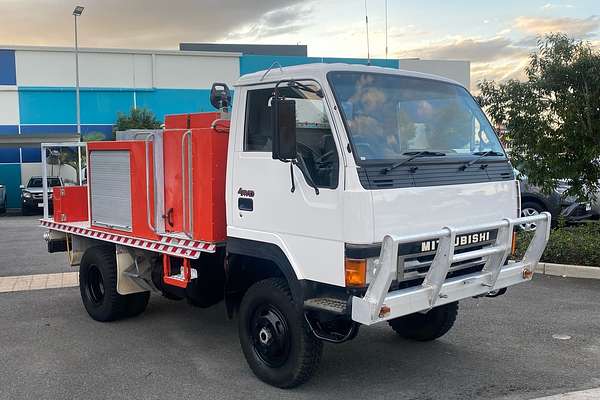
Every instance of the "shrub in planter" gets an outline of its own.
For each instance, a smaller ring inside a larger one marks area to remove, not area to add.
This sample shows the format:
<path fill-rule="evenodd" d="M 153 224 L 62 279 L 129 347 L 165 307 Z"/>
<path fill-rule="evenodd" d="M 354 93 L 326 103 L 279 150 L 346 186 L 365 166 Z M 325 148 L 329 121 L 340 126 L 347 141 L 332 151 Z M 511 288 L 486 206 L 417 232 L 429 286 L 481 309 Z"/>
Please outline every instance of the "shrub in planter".
<path fill-rule="evenodd" d="M 579 225 L 566 227 L 560 227 L 551 231 L 548 244 L 542 256 L 541 261 L 551 263 L 578 265 L 595 266 L 600 267 L 600 223 L 596 222 L 591 222 Z M 523 255 L 533 235 L 533 232 L 519 232 L 517 239 L 517 247 L 515 258 L 520 259 Z"/>

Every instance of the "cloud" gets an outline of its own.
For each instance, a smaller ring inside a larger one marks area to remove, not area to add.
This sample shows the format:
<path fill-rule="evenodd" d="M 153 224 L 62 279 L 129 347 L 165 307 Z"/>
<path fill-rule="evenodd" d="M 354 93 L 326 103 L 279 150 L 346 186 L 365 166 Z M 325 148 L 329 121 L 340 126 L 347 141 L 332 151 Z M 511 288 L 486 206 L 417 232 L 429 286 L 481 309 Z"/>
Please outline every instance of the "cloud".
<path fill-rule="evenodd" d="M 435 43 L 428 46 L 401 52 L 398 55 L 402 57 L 414 57 L 436 59 L 468 60 L 474 62 L 487 62 L 502 58 L 520 56 L 526 55 L 529 49 L 516 46 L 510 39 L 503 37 L 496 37 L 488 39 L 463 38 L 449 41 Z"/>
<path fill-rule="evenodd" d="M 258 1 L 236 0 L 180 0 L 174 1 L 152 0 L 88 0 L 83 4 L 87 7 L 79 20 L 80 46 L 86 47 L 170 48 L 175 50 L 180 42 L 210 42 L 222 40 L 229 33 L 264 20 L 268 27 L 279 27 L 279 33 L 287 26 L 293 25 L 294 15 L 282 10 L 305 3 L 301 0 L 264 0 Z M 72 45 L 73 18 L 71 14 L 74 2 L 67 0 L 42 1 L 37 0 L 9 0 L 3 4 L 0 14 L 0 40 L 4 44 L 53 45 Z"/>
<path fill-rule="evenodd" d="M 548 18 L 528 17 L 522 16 L 515 19 L 515 27 L 526 34 L 541 35 L 557 32 L 562 32 L 577 38 L 587 38 L 593 36 L 594 33 L 600 29 L 600 16 L 594 15 L 587 18 L 571 18 L 567 17 L 561 18 Z"/>
<path fill-rule="evenodd" d="M 401 58 L 416 57 L 426 59 L 446 59 L 471 61 L 471 80 L 473 84 L 473 89 L 476 90 L 476 84 L 484 79 L 500 81 L 524 78 L 524 70 L 529 61 L 529 54 L 534 51 L 537 43 L 537 36 L 554 32 L 564 32 L 576 38 L 591 38 L 595 39 L 600 28 L 600 16 L 592 16 L 584 19 L 572 18 L 541 18 L 520 16 L 514 20 L 513 29 L 504 31 L 496 36 L 489 38 L 471 38 L 457 37 L 413 46 L 409 49 L 405 49 L 395 54 Z M 510 38 L 506 35 L 515 33 L 516 39 Z M 598 45 L 600 40 L 592 40 L 593 45 Z"/>
<path fill-rule="evenodd" d="M 249 41 L 261 40 L 285 34 L 295 33 L 311 25 L 307 17 L 313 12 L 312 3 L 304 2 L 300 4 L 296 4 L 267 12 L 255 22 L 248 24 L 233 32 L 229 32 L 226 36 L 225 40 L 237 40 L 241 39 Z"/>
<path fill-rule="evenodd" d="M 549 10 L 570 8 L 574 8 L 575 7 L 571 4 L 561 4 L 551 3 L 547 3 L 541 8 L 544 10 Z"/>

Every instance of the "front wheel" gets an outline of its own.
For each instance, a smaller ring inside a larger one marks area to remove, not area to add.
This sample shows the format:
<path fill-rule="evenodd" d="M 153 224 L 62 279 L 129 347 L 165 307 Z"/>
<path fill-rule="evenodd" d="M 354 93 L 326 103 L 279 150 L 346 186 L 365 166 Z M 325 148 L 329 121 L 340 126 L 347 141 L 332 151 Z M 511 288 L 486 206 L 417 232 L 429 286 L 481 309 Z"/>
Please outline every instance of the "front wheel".
<path fill-rule="evenodd" d="M 458 302 L 454 302 L 434 308 L 426 313 L 416 313 L 393 319 L 388 322 L 394 331 L 402 337 L 413 340 L 420 341 L 432 341 L 446 334 L 452 327 L 456 319 L 458 311 Z"/>
<path fill-rule="evenodd" d="M 294 303 L 287 283 L 284 279 L 276 278 L 271 278 L 256 283 L 248 289 L 241 302 L 238 322 L 240 341 L 243 352 L 250 367 L 257 377 L 267 383 L 280 388 L 290 388 L 295 387 L 307 381 L 315 372 L 319 364 L 322 352 L 323 343 L 312 334 L 304 317 L 302 310 L 298 310 Z"/>

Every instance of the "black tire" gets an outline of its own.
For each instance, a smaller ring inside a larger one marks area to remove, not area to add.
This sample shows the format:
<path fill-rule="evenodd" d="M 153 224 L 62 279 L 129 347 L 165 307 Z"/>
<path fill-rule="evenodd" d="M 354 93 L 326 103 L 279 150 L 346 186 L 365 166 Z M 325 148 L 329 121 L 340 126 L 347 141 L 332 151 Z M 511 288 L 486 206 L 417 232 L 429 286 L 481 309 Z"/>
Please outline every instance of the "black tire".
<path fill-rule="evenodd" d="M 98 246 L 87 249 L 83 256 L 80 264 L 79 277 L 80 292 L 85 309 L 94 320 L 105 322 L 138 315 L 145 311 L 149 298 L 149 292 L 144 292 L 127 295 L 120 295 L 117 291 L 117 270 L 114 246 Z"/>
<path fill-rule="evenodd" d="M 138 316 L 144 312 L 148 304 L 150 296 L 150 291 L 145 291 L 147 292 L 143 292 L 122 296 L 128 299 L 127 311 L 125 317 L 129 317 L 127 318 Z"/>
<path fill-rule="evenodd" d="M 240 306 L 238 324 L 240 341 L 243 352 L 250 367 L 257 377 L 268 384 L 281 388 L 290 388 L 295 387 L 307 381 L 315 373 L 321 358 L 323 343 L 313 335 L 309 328 L 302 312 L 295 305 L 286 281 L 280 278 L 270 278 L 256 283 L 249 288 L 243 298 Z"/>
<path fill-rule="evenodd" d="M 458 311 L 458 302 L 454 302 L 434 308 L 425 314 L 417 313 L 401 317 L 387 321 L 393 330 L 403 338 L 419 341 L 432 341 L 446 334 L 452 327 L 456 319 Z"/>

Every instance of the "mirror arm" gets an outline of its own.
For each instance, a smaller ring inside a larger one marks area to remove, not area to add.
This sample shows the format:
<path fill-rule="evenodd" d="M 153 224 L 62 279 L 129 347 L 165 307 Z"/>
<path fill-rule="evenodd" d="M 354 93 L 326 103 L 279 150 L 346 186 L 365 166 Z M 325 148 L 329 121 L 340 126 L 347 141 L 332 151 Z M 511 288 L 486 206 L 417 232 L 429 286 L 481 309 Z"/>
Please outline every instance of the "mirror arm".
<path fill-rule="evenodd" d="M 294 193 L 295 191 L 295 187 L 294 172 L 293 168 L 296 161 L 294 160 L 290 160 L 290 167 L 291 185 L 291 193 Z"/>
<path fill-rule="evenodd" d="M 319 188 L 317 186 L 305 165 L 304 160 L 301 156 L 300 158 L 303 162 L 298 163 L 295 159 L 293 163 L 296 164 L 302 173 L 308 184 L 310 186 L 315 190 L 315 194 L 318 195 L 320 194 Z"/>

